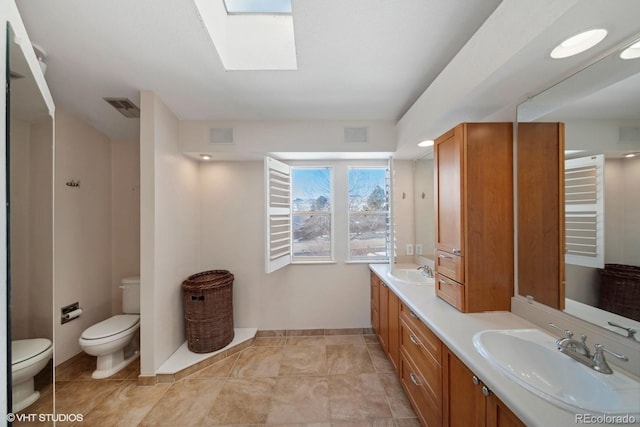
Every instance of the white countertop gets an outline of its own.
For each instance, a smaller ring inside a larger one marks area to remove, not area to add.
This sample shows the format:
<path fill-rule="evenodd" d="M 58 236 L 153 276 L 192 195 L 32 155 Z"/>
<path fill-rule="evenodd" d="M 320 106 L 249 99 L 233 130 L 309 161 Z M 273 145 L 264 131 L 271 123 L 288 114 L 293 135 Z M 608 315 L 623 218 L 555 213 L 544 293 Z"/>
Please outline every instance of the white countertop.
<path fill-rule="evenodd" d="M 575 414 L 555 406 L 527 390 L 511 380 L 494 368 L 478 353 L 473 344 L 473 335 L 480 331 L 492 329 L 539 329 L 532 323 L 510 312 L 501 311 L 464 314 L 436 296 L 434 285 L 412 285 L 392 279 L 388 274 L 391 267 L 387 264 L 371 264 L 370 269 L 378 275 L 393 291 L 441 340 L 446 346 L 472 370 L 477 377 L 493 391 L 498 398 L 502 401 L 528 426 L 552 427 L 573 426 L 578 425 Z M 612 424 L 596 424 L 600 425 L 614 425 Z"/>

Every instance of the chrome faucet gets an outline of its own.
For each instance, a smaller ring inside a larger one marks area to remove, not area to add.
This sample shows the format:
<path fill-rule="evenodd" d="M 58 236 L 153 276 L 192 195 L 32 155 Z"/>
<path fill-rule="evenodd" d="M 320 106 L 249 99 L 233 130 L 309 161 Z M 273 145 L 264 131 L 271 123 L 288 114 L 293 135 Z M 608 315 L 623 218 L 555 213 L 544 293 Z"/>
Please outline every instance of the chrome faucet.
<path fill-rule="evenodd" d="M 603 345 L 599 344 L 594 345 L 595 350 L 592 356 L 586 342 L 586 336 L 581 334 L 581 341 L 573 340 L 573 333 L 569 330 L 560 328 L 553 323 L 549 323 L 549 326 L 560 330 L 564 333 L 565 337 L 557 340 L 556 343 L 557 347 L 560 352 L 585 365 L 592 369 L 604 374 L 612 374 L 613 371 L 606 361 L 604 353 L 607 353 L 623 361 L 628 361 L 627 357 L 618 353 L 606 349 Z"/>
<path fill-rule="evenodd" d="M 573 339 L 573 333 L 569 330 L 560 328 L 556 325 L 552 323 L 549 323 L 549 326 L 562 331 L 566 337 L 557 340 L 556 344 L 559 350 L 564 353 L 568 351 L 572 351 L 577 353 L 586 357 L 591 357 L 590 351 L 586 343 L 586 336 L 581 334 L 581 340 L 579 341 Z"/>
<path fill-rule="evenodd" d="M 431 267 L 427 265 L 425 265 L 417 267 L 417 270 L 422 270 L 424 275 L 428 278 L 432 278 L 434 277 L 432 268 Z"/>

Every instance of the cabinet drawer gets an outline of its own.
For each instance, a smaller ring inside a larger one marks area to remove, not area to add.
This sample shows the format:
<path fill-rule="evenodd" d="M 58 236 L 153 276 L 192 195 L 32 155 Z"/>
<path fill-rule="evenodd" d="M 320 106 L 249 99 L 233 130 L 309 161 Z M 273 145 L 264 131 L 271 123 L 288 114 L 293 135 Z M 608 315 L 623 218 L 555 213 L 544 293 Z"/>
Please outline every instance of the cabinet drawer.
<path fill-rule="evenodd" d="M 440 406 L 442 390 L 442 369 L 440 364 L 435 360 L 431 354 L 425 347 L 421 341 L 417 333 L 413 331 L 405 322 L 401 320 L 401 347 L 416 368 L 421 377 L 424 379 L 424 387 L 429 393 L 434 402 Z"/>
<path fill-rule="evenodd" d="M 436 251 L 435 267 L 435 271 L 447 277 L 460 283 L 464 283 L 464 259 L 463 257 L 439 250 Z"/>
<path fill-rule="evenodd" d="M 459 310 L 465 312 L 464 295 L 464 286 L 442 275 L 435 273 L 436 290 L 436 294 L 440 297 Z"/>
<path fill-rule="evenodd" d="M 401 350 L 400 371 L 400 378 L 411 402 L 423 425 L 431 427 L 441 426 L 442 422 L 442 414 L 440 405 L 434 402 L 424 387 L 424 379 L 422 378 L 404 350 Z"/>
<path fill-rule="evenodd" d="M 441 353 L 442 351 L 440 339 L 410 310 L 406 305 L 401 303 L 400 312 L 400 317 L 413 332 L 417 334 L 420 341 L 435 360 L 440 364 L 441 362 Z"/>

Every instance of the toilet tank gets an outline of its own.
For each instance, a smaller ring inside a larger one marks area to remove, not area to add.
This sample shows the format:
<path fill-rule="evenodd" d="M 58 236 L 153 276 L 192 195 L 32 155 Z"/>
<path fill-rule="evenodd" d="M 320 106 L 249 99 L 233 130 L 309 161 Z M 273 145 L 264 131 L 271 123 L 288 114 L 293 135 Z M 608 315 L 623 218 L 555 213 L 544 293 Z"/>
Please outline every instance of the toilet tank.
<path fill-rule="evenodd" d="M 134 276 L 132 277 L 127 277 L 122 279 L 120 287 L 123 293 L 122 298 L 122 310 L 124 314 L 140 314 L 140 276 Z"/>

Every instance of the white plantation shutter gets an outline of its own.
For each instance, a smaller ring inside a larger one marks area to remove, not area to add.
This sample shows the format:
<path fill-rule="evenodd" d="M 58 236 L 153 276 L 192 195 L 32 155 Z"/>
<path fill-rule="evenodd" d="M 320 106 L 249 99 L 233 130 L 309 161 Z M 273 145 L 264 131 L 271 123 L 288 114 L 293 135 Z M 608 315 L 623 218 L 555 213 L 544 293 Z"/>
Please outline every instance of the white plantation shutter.
<path fill-rule="evenodd" d="M 270 273 L 291 263 L 291 246 L 292 238 L 291 215 L 291 173 L 289 165 L 265 156 L 264 171 L 265 175 L 266 215 L 266 232 L 265 269 L 266 273 Z"/>
<path fill-rule="evenodd" d="M 565 160 L 565 233 L 566 245 L 565 262 L 568 264 L 585 266 L 604 269 L 604 155 L 596 155 L 581 158 Z"/>

